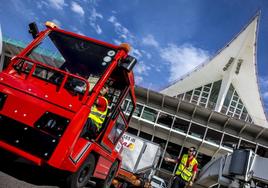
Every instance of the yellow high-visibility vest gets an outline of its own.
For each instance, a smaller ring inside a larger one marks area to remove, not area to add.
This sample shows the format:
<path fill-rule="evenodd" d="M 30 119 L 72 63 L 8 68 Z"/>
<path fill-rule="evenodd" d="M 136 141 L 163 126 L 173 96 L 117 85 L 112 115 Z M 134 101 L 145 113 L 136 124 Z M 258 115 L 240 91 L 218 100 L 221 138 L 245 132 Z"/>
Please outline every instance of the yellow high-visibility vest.
<path fill-rule="evenodd" d="M 90 113 L 88 117 L 91 118 L 95 125 L 97 126 L 98 130 L 100 130 L 100 128 L 101 128 L 104 121 L 106 117 L 108 109 L 108 101 L 104 96 L 103 98 L 105 99 L 107 107 L 106 107 L 105 111 L 100 111 L 98 110 L 96 105 L 93 105 L 93 106 Z"/>
<path fill-rule="evenodd" d="M 188 167 L 186 167 L 188 158 L 188 154 L 184 154 L 181 159 L 181 161 L 179 165 L 175 174 L 178 175 L 180 175 L 184 181 L 189 182 L 191 179 L 193 175 L 193 169 L 194 165 L 198 164 L 197 160 L 195 159 L 197 158 L 193 158 Z"/>

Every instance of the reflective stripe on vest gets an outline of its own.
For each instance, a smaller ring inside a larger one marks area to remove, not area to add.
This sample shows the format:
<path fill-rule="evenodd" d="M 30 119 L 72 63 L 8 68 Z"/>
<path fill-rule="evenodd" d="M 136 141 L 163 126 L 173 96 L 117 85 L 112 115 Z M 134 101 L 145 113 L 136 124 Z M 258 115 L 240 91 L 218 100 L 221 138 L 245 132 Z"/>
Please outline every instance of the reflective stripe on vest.
<path fill-rule="evenodd" d="M 106 107 L 105 111 L 99 111 L 96 105 L 93 106 L 90 113 L 88 117 L 91 118 L 95 125 L 97 126 L 98 130 L 101 128 L 104 121 L 106 117 L 108 109 L 108 101 L 104 96 L 103 99 L 105 99 L 107 107 Z"/>
<path fill-rule="evenodd" d="M 176 173 L 176 175 L 180 175 L 184 181 L 188 182 L 190 181 L 192 176 L 193 176 L 193 169 L 194 165 L 198 164 L 197 160 L 194 158 L 193 158 L 188 167 L 186 167 L 188 159 L 188 154 L 184 154 L 178 167 Z"/>

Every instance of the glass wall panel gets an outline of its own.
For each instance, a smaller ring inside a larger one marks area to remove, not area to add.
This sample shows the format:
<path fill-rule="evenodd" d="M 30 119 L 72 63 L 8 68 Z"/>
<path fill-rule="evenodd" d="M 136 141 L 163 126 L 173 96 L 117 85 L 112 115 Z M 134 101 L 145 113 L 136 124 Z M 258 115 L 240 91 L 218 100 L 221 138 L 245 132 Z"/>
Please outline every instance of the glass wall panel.
<path fill-rule="evenodd" d="M 268 148 L 264 147 L 259 145 L 257 149 L 257 153 L 259 156 L 268 158 Z"/>
<path fill-rule="evenodd" d="M 205 140 L 215 143 L 219 145 L 222 137 L 222 133 L 211 129 L 208 129 L 205 139 Z"/>
<path fill-rule="evenodd" d="M 153 139 L 153 142 L 158 143 L 163 150 L 164 150 L 165 146 L 167 141 L 161 138 L 155 136 Z"/>
<path fill-rule="evenodd" d="M 167 141 L 161 138 L 155 136 L 153 139 L 153 142 L 158 143 L 160 146 L 162 150 L 161 154 L 163 154 L 165 146 Z M 162 155 L 160 159 L 159 160 L 157 167 L 160 167 L 160 165 L 162 157 L 165 157 L 165 155 Z"/>
<path fill-rule="evenodd" d="M 178 118 L 176 118 L 173 125 L 173 129 L 177 130 L 181 132 L 187 133 L 189 127 L 189 123 L 191 122 Z"/>
<path fill-rule="evenodd" d="M 133 104 L 134 100 L 133 102 L 131 95 L 130 96 L 130 92 L 128 92 L 127 99 L 121 104 L 121 108 L 124 113 L 128 118 L 128 122 L 129 122 L 131 117 L 130 114 L 131 116 L 134 112 L 133 111 Z"/>
<path fill-rule="evenodd" d="M 129 113 L 132 111 L 133 107 L 132 103 L 129 102 L 129 104 L 127 108 L 126 112 Z"/>
<path fill-rule="evenodd" d="M 173 120 L 174 116 L 172 116 L 168 114 L 161 112 L 160 112 L 157 122 L 158 124 L 171 128 L 171 127 Z"/>
<path fill-rule="evenodd" d="M 226 97 L 224 101 L 224 104 L 223 105 L 227 107 L 228 107 L 232 98 L 234 92 L 234 88 L 232 84 L 231 84 L 227 93 Z"/>
<path fill-rule="evenodd" d="M 135 116 L 140 117 L 143 107 L 142 105 L 138 104 L 137 103 L 136 108 L 133 114 Z"/>
<path fill-rule="evenodd" d="M 216 104 L 220 89 L 221 85 L 222 80 L 221 82 L 221 80 L 214 82 L 212 88 L 209 100 L 208 105 L 207 107 L 211 109 L 214 109 L 215 105 Z"/>
<path fill-rule="evenodd" d="M 152 139 L 152 135 L 144 132 L 142 130 L 139 135 L 139 137 L 143 138 L 150 141 Z"/>
<path fill-rule="evenodd" d="M 148 107 L 145 107 L 143 112 L 142 117 L 143 118 L 149 121 L 154 122 L 155 122 L 157 115 L 158 112 L 155 110 Z"/>
<path fill-rule="evenodd" d="M 198 169 L 202 169 L 211 159 L 212 157 L 199 152 L 197 156 L 196 156 L 198 163 Z"/>
<path fill-rule="evenodd" d="M 231 136 L 227 134 L 224 134 L 222 145 L 229 148 L 233 149 L 234 147 L 238 145 L 239 139 L 235 137 Z"/>
<path fill-rule="evenodd" d="M 191 100 L 191 98 L 193 90 L 186 92 L 184 99 L 184 100 L 189 101 Z"/>
<path fill-rule="evenodd" d="M 256 144 L 251 142 L 249 142 L 245 140 L 241 140 L 240 144 L 239 149 L 249 149 L 253 151 L 254 152 L 255 152 Z"/>
<path fill-rule="evenodd" d="M 129 127 L 127 128 L 127 132 L 128 132 L 134 135 L 137 135 L 138 131 L 138 130 L 131 127 Z"/>
<path fill-rule="evenodd" d="M 121 108 L 123 112 L 125 112 L 129 103 L 129 100 L 125 100 L 121 105 Z"/>
<path fill-rule="evenodd" d="M 202 139 L 204 135 L 206 128 L 200 125 L 193 123 L 192 124 L 190 128 L 189 135 L 191 135 Z"/>
<path fill-rule="evenodd" d="M 205 90 L 205 92 L 209 92 L 211 87 L 211 84 L 208 84 L 204 86 L 203 91 L 204 92 Z M 202 94 L 204 97 L 204 93 Z"/>
<path fill-rule="evenodd" d="M 246 119 L 248 115 L 248 113 L 246 109 L 247 108 L 243 108 L 243 109 L 240 119 L 245 120 L 246 120 Z"/>
<path fill-rule="evenodd" d="M 177 159 L 179 155 L 181 147 L 182 146 L 178 146 L 178 145 L 171 142 L 169 142 L 167 146 L 166 153 L 165 152 L 165 157 L 174 158 L 172 159 Z M 166 162 L 164 159 L 161 166 L 161 168 L 166 170 L 172 173 L 176 165 L 175 163 Z"/>
<path fill-rule="evenodd" d="M 182 100 L 184 96 L 184 93 L 180 94 L 178 94 L 177 97 L 179 100 Z"/>

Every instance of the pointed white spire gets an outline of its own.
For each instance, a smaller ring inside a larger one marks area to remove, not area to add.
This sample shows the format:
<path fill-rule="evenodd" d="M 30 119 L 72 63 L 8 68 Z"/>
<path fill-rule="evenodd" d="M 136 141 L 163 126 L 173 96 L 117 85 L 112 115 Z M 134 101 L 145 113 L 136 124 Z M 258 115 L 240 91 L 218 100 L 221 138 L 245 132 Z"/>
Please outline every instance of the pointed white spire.
<path fill-rule="evenodd" d="M 206 63 L 203 64 L 193 71 L 188 74 L 177 82 L 161 91 L 163 93 L 172 96 L 177 96 L 177 95 L 214 82 L 222 79 L 221 85 L 215 107 L 214 111 L 221 111 L 225 98 L 230 87 L 232 85 L 246 108 L 254 123 L 263 126 L 268 126 L 263 107 L 262 101 L 260 96 L 257 78 L 256 57 L 256 43 L 258 26 L 259 14 L 258 13 L 253 19 L 236 37 L 221 50 L 211 59 Z"/>

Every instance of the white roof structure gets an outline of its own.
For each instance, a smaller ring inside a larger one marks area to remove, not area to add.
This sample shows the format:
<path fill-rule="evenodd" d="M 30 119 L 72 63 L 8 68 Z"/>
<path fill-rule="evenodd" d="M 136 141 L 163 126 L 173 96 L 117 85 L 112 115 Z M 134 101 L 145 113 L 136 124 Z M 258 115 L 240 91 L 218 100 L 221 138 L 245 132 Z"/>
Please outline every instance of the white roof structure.
<path fill-rule="evenodd" d="M 183 77 L 180 80 L 161 91 L 161 93 L 171 96 L 179 97 L 202 106 L 211 108 L 216 111 L 224 113 L 230 116 L 245 120 L 264 127 L 268 126 L 268 123 L 265 114 L 261 97 L 259 91 L 256 64 L 256 46 L 259 16 L 259 13 L 251 21 L 238 35 L 221 50 L 211 59 Z M 217 95 L 216 97 L 212 95 Z"/>

